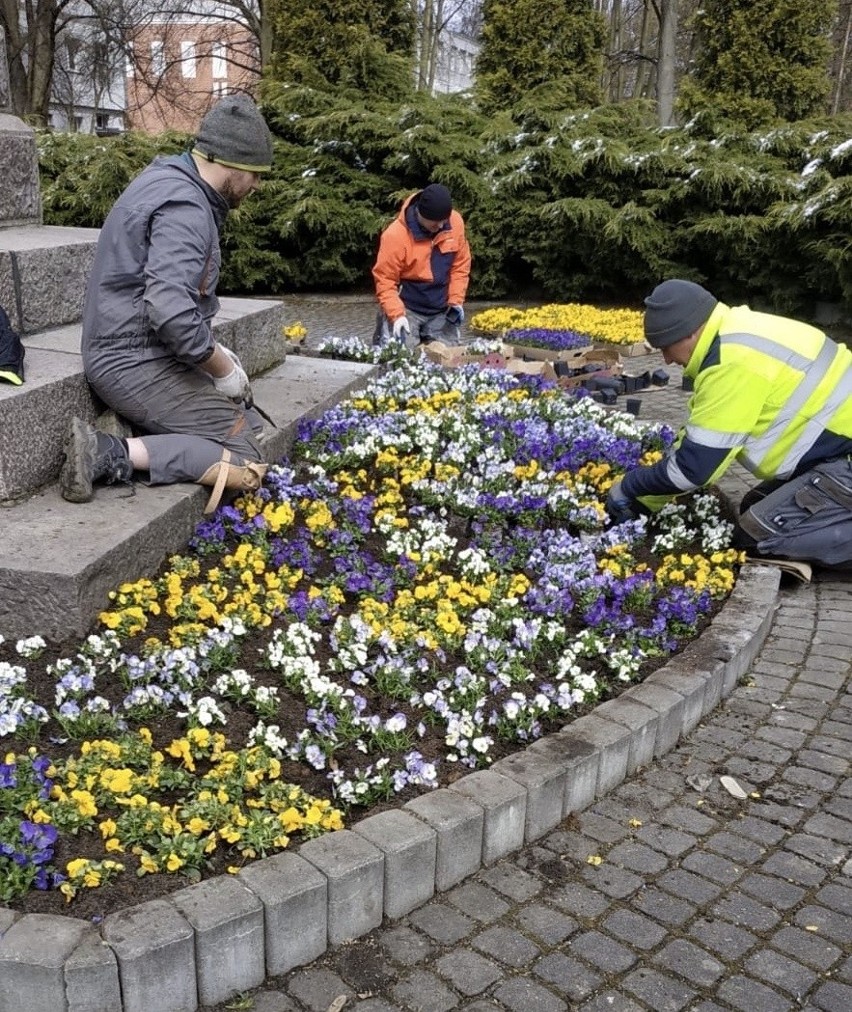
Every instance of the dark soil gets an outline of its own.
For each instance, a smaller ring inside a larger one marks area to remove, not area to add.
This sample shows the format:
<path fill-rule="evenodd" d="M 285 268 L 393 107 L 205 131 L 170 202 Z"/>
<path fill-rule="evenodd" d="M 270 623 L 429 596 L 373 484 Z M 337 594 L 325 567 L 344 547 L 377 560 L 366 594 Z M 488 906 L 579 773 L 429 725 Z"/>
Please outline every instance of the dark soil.
<path fill-rule="evenodd" d="M 137 877 L 138 859 L 130 853 L 110 855 L 105 854 L 100 834 L 96 831 L 61 836 L 57 844 L 54 865 L 63 869 L 68 861 L 82 857 L 98 860 L 111 857 L 124 864 L 125 870 L 104 887 L 80 890 L 69 904 L 58 890 L 43 891 L 32 890 L 24 897 L 10 904 L 12 908 L 25 913 L 63 914 L 97 922 L 106 915 L 136 904 L 159 898 L 191 884 L 184 875 L 162 873 Z M 439 728 L 429 728 L 425 737 L 418 740 L 416 746 L 426 760 L 438 762 L 439 786 L 446 787 L 471 771 L 467 768 L 442 761 L 447 749 Z M 305 764 L 282 761 L 282 778 L 317 796 L 328 797 L 330 788 L 323 772 L 315 771 Z M 426 789 L 407 788 L 388 799 L 369 806 L 355 806 L 344 812 L 347 826 L 368 815 L 400 807 Z M 304 703 L 282 691 L 282 708 L 275 721 L 281 724 L 281 733 L 290 740 L 304 727 Z M 165 716 L 149 723 L 156 747 L 163 747 L 186 732 L 184 722 L 175 717 Z M 229 866 L 245 864 L 245 858 L 237 852 L 219 849 L 205 866 L 203 877 L 224 874 Z M 228 713 L 228 736 L 236 741 L 245 740 L 246 733 L 256 720 L 255 714 L 235 708 Z M 494 761 L 523 749 L 523 743 L 497 739 L 489 752 Z M 365 761 L 374 761 L 378 756 L 366 757 L 351 747 L 340 749 L 340 764 L 364 765 Z M 71 741 L 44 749 L 54 761 L 77 752 L 79 743 Z M 408 705 L 390 701 L 382 710 L 412 713 Z M 643 675 L 650 674 L 669 659 L 659 658 L 647 662 Z M 564 726 L 564 720 L 543 722 L 544 733 L 552 733 Z M 55 681 L 42 674 L 43 683 L 33 679 L 38 689 L 52 691 Z M 259 637 L 246 637 L 246 654 L 259 644 Z M 573 716 L 579 717 L 593 710 L 593 705 L 577 708 Z M 0 659 L 9 659 L 7 646 L 0 647 Z M 62 733 L 50 723 L 46 734 Z M 70 656 L 67 651 L 56 651 L 56 656 Z M 702 629 L 708 624 L 712 615 L 702 621 Z M 268 684 L 275 683 L 274 675 L 269 673 Z"/>

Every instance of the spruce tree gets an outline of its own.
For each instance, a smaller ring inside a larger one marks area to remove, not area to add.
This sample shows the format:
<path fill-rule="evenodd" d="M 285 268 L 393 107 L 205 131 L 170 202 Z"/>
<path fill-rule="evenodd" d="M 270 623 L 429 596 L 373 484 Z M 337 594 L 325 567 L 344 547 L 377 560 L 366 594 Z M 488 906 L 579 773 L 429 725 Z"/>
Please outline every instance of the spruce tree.
<path fill-rule="evenodd" d="M 476 94 L 483 108 L 487 113 L 524 104 L 560 104 L 563 108 L 598 104 L 601 99 L 601 62 L 606 33 L 606 19 L 593 9 L 591 0 L 484 0 L 482 8 L 483 19 L 482 44 L 476 65 Z"/>
<path fill-rule="evenodd" d="M 343 88 L 390 98 L 402 96 L 413 88 L 413 59 L 414 19 L 410 0 L 277 0 L 274 9 L 274 50 L 271 63 L 271 77 L 277 80 L 305 84 L 315 88 L 336 89 Z"/>
<path fill-rule="evenodd" d="M 722 119 L 739 122 L 750 128 L 779 119 L 794 121 L 823 111 L 830 86 L 828 68 L 831 46 L 831 31 L 837 12 L 838 0 L 704 0 L 694 19 L 697 41 L 690 75 L 682 82 L 678 104 L 682 113 L 689 117 L 704 111 L 714 126 Z"/>

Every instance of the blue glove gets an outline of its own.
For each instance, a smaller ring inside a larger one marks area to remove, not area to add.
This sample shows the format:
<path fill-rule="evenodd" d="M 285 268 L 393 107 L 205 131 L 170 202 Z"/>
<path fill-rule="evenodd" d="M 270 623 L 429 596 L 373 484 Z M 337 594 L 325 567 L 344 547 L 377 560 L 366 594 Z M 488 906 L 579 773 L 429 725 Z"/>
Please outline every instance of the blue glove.
<path fill-rule="evenodd" d="M 622 483 L 620 479 L 611 486 L 606 503 L 606 512 L 615 525 L 637 519 L 639 514 L 636 502 L 625 495 L 622 491 Z"/>
<path fill-rule="evenodd" d="M 463 307 L 459 305 L 449 305 L 445 314 L 447 322 L 455 326 L 460 326 L 464 320 L 465 316 Z"/>

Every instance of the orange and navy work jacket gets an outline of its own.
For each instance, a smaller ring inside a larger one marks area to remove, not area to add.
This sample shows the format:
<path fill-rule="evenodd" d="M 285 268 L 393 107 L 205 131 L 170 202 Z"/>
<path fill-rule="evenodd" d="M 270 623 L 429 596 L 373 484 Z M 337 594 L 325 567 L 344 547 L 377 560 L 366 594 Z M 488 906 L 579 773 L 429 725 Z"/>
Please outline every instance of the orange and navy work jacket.
<path fill-rule="evenodd" d="M 415 212 L 419 192 L 406 199 L 397 217 L 382 233 L 377 258 L 373 268 L 376 295 L 383 312 L 392 323 L 409 311 L 431 317 L 445 311 L 449 305 L 463 306 L 470 276 L 471 257 L 463 220 L 460 214 L 453 209 L 449 219 L 435 235 L 421 228 Z"/>

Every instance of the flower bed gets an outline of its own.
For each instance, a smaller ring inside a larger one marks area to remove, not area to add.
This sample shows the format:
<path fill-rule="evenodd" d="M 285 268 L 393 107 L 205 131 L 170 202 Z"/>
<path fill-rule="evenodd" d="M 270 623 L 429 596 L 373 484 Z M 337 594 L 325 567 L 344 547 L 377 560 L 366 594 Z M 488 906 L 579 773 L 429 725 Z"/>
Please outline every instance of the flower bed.
<path fill-rule="evenodd" d="M 173 558 L 158 576 L 118 587 L 94 634 L 65 650 L 49 649 L 36 637 L 0 646 L 0 884 L 2 900 L 23 909 L 97 916 L 207 874 L 226 872 L 300 838 L 339 828 L 351 810 L 404 799 L 475 769 L 563 724 L 592 704 L 637 680 L 690 638 L 732 587 L 740 554 L 729 548 L 731 530 L 714 495 L 700 495 L 648 518 L 611 528 L 602 505 L 611 482 L 628 466 L 657 459 L 672 442 L 671 430 L 640 428 L 634 419 L 535 379 L 469 367 L 450 372 L 422 363 L 399 362 L 363 394 L 302 425 L 293 459 L 271 468 L 259 493 L 239 500 L 200 525 L 187 554 Z"/>
<path fill-rule="evenodd" d="M 550 304 L 525 310 L 504 307 L 486 310 L 471 317 L 470 326 L 481 333 L 504 337 L 506 341 L 517 344 L 526 343 L 559 350 L 582 346 L 557 343 L 563 340 L 578 340 L 587 345 L 597 341 L 626 346 L 637 345 L 644 341 L 642 312 L 626 309 L 602 309 L 590 305 L 570 303 L 566 304 Z M 507 335 L 525 330 L 531 336 L 525 341 Z"/>

